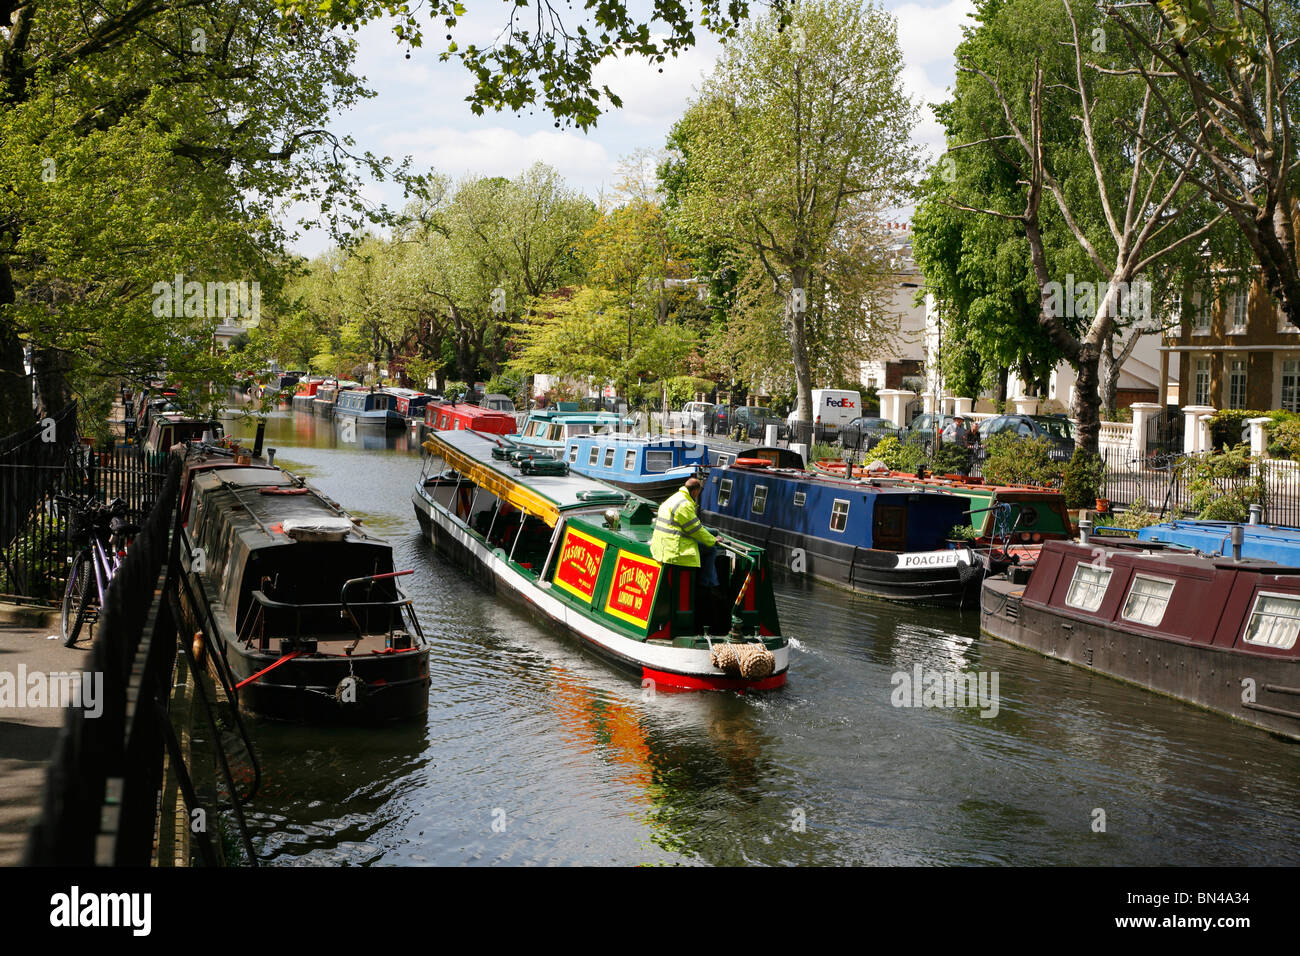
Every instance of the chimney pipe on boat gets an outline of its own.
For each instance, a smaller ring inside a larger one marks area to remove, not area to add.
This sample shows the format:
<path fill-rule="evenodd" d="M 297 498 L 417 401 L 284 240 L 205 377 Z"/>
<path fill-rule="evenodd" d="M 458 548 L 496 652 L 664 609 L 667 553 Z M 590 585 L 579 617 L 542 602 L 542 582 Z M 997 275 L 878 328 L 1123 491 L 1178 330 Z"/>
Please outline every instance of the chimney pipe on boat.
<path fill-rule="evenodd" d="M 266 426 L 265 419 L 258 423 L 253 451 L 253 457 L 260 457 L 262 452 Z"/>
<path fill-rule="evenodd" d="M 1254 525 L 1258 525 L 1262 523 L 1262 513 L 1263 509 L 1261 504 L 1256 503 L 1249 506 L 1249 524 Z"/>
<path fill-rule="evenodd" d="M 1244 536 L 1244 531 L 1242 526 L 1239 524 L 1233 527 L 1230 532 L 1230 537 L 1234 561 L 1240 561 Z"/>
<path fill-rule="evenodd" d="M 276 453 L 276 449 L 272 448 L 268 448 L 266 451 L 268 465 L 274 465 L 274 460 Z"/>
<path fill-rule="evenodd" d="M 1087 519 L 1081 519 L 1078 523 L 1079 537 L 1080 543 L 1087 544 L 1089 540 L 1089 535 L 1092 529 L 1092 522 Z"/>

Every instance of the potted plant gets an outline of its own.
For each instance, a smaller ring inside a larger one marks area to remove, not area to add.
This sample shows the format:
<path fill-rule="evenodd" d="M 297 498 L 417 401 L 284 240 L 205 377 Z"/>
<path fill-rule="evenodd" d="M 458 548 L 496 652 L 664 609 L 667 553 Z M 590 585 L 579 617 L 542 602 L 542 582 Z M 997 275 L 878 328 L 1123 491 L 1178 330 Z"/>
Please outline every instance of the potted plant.
<path fill-rule="evenodd" d="M 949 531 L 947 540 L 950 549 L 962 548 L 970 545 L 978 536 L 974 527 L 968 523 L 954 525 Z"/>

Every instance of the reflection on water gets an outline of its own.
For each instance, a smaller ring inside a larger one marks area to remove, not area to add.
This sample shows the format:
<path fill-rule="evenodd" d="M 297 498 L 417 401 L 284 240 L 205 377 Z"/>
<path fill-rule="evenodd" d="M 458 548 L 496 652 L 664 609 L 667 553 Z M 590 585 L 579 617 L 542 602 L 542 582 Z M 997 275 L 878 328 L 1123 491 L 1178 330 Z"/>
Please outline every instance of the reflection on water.
<path fill-rule="evenodd" d="M 1274 864 L 1299 862 L 1300 748 L 1185 705 L 978 635 L 978 612 L 908 608 L 786 578 L 777 581 L 783 630 L 794 636 L 789 685 L 766 695 L 651 693 L 521 610 L 497 602 L 481 584 L 439 559 L 418 531 L 409 496 L 419 470 L 418 445 L 410 433 L 363 434 L 345 443 L 338 424 L 306 414 L 281 411 L 268 420 L 267 442 L 283 465 L 302 473 L 393 544 L 398 566 L 417 570 L 407 581 L 431 645 L 431 698 L 427 724 L 374 731 L 257 725 L 267 781 L 253 814 L 261 852 L 278 864 L 691 864 L 786 863 L 927 864 Z M 997 674 L 1000 709 L 992 720 L 972 708 L 894 707 L 895 674 L 925 671 Z M 1094 830 L 1097 810 L 1105 811 L 1105 832 Z"/>

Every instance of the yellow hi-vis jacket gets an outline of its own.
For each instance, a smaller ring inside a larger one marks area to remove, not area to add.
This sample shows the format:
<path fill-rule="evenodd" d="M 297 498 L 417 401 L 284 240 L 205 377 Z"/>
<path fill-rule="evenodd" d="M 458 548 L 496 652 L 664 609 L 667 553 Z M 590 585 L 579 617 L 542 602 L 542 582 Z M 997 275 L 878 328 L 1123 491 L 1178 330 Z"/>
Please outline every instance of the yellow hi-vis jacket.
<path fill-rule="evenodd" d="M 691 567 L 700 567 L 698 543 L 707 546 L 713 545 L 717 539 L 702 526 L 698 517 L 694 500 L 686 488 L 682 487 L 660 505 L 654 524 L 654 529 L 650 544 L 652 555 L 659 563 Z"/>

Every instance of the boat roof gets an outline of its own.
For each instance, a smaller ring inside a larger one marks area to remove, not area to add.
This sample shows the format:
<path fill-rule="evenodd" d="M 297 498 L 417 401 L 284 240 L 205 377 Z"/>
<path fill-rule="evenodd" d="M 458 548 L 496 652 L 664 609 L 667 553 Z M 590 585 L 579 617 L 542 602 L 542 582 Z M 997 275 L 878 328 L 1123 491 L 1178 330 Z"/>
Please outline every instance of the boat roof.
<path fill-rule="evenodd" d="M 1228 555 L 1232 553 L 1231 534 L 1233 527 L 1241 527 L 1243 532 L 1242 558 L 1270 561 L 1285 565 L 1300 565 L 1300 528 L 1268 525 L 1254 525 L 1232 522 L 1189 520 L 1163 523 L 1140 529 L 1137 534 L 1138 540 L 1168 544 L 1213 555 Z"/>
<path fill-rule="evenodd" d="M 526 452 L 533 449 L 502 436 L 464 429 L 459 430 L 431 432 L 423 445 L 425 449 L 443 458 L 451 468 L 524 511 L 554 525 L 563 512 L 644 504 L 655 506 L 644 499 L 600 481 L 571 471 L 564 475 L 522 475 L 506 461 L 492 458 L 492 450 L 498 448 L 516 448 Z"/>

